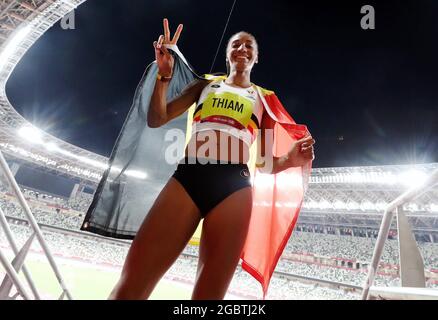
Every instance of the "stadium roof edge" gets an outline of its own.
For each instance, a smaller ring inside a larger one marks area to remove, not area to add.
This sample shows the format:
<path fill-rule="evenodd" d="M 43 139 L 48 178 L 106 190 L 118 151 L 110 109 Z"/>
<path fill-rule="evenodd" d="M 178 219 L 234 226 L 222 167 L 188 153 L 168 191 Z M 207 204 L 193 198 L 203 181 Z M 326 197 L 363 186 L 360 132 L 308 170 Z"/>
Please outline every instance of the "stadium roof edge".
<path fill-rule="evenodd" d="M 0 63 L 0 124 L 2 133 L 0 142 L 12 145 L 17 148 L 27 150 L 30 144 L 17 136 L 17 130 L 25 126 L 36 128 L 25 119 L 17 112 L 8 99 L 6 93 L 6 83 L 18 63 L 31 46 L 50 28 L 63 17 L 84 2 L 86 0 L 35 0 L 30 4 L 26 2 L 20 2 L 13 0 L 0 0 L 0 24 L 5 27 L 0 30 L 0 55 L 2 59 Z M 71 176 L 87 180 L 88 177 L 76 172 L 69 171 L 64 167 L 72 167 L 79 168 L 85 171 L 90 171 L 90 166 L 79 162 L 77 157 L 82 157 L 107 164 L 108 158 L 73 145 L 37 128 L 40 132 L 45 143 L 51 143 L 67 151 L 67 155 L 59 154 L 54 155 L 52 151 L 39 148 L 37 156 L 49 158 L 56 157 L 58 165 L 54 165 L 52 169 Z M 94 176 L 102 174 L 103 168 L 97 168 L 93 170 Z M 13 153 L 1 146 L 1 150 L 13 155 Z M 77 156 L 75 157 L 67 156 L 68 154 Z M 96 178 L 92 179 L 95 183 Z"/>

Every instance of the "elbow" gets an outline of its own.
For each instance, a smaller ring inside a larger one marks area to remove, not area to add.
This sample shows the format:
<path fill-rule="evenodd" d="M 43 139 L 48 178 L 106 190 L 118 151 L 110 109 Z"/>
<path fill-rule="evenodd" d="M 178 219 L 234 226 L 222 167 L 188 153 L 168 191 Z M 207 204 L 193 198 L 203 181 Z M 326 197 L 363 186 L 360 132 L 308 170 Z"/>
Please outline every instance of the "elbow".
<path fill-rule="evenodd" d="M 149 121 L 148 119 L 147 124 L 149 128 L 159 128 L 161 125 L 158 123 L 154 121 Z"/>
<path fill-rule="evenodd" d="M 167 121 L 163 118 L 152 117 L 148 117 L 147 119 L 147 123 L 148 127 L 153 128 L 158 128 L 164 125 Z"/>

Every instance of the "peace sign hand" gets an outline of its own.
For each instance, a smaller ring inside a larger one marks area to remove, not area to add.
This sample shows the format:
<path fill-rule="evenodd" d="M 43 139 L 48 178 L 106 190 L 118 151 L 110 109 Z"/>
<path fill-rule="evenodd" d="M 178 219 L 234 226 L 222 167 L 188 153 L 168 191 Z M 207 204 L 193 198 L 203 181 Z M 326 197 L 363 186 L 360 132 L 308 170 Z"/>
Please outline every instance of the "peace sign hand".
<path fill-rule="evenodd" d="M 168 49 L 163 45 L 167 44 L 176 45 L 179 39 L 181 33 L 183 29 L 183 25 L 181 23 L 178 27 L 172 40 L 170 38 L 170 32 L 168 20 L 166 18 L 163 20 L 164 32 L 164 36 L 160 35 L 159 39 L 153 43 L 155 49 L 155 53 L 156 59 L 158 66 L 159 74 L 164 77 L 171 77 L 173 69 L 174 64 L 174 60 L 173 56 L 169 53 Z"/>

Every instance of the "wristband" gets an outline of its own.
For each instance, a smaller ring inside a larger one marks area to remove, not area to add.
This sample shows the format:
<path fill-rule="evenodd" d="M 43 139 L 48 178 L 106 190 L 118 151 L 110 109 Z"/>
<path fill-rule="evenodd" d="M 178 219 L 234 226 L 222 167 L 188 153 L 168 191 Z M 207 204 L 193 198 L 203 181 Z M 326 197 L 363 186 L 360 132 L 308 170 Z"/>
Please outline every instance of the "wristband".
<path fill-rule="evenodd" d="M 157 74 L 157 80 L 164 82 L 170 82 L 170 81 L 172 78 L 172 76 L 168 76 L 168 77 L 163 76 L 158 73 Z"/>

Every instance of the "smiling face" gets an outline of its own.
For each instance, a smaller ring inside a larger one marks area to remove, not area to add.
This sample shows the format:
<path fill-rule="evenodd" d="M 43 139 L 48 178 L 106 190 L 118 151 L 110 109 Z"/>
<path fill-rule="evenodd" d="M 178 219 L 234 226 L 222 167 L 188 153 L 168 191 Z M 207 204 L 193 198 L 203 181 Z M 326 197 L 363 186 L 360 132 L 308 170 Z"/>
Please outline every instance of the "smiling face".
<path fill-rule="evenodd" d="M 236 71 L 240 72 L 247 71 L 251 71 L 255 63 L 257 63 L 258 57 L 258 47 L 257 43 L 255 39 L 251 34 L 244 32 L 239 32 L 231 37 L 228 44 L 227 49 L 227 61 L 229 65 L 231 71 Z"/>

